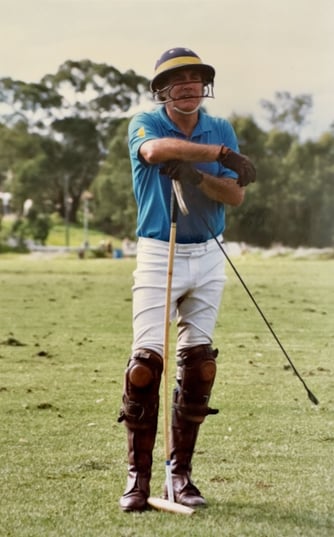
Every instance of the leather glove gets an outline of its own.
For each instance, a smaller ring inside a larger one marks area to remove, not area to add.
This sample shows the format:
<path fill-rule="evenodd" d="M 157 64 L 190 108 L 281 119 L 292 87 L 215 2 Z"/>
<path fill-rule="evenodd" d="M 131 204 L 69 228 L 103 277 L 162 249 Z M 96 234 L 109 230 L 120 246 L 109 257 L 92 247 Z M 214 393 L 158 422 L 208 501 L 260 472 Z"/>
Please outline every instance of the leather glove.
<path fill-rule="evenodd" d="M 242 187 L 246 186 L 251 182 L 255 182 L 256 178 L 256 170 L 254 166 L 248 157 L 242 154 L 237 153 L 232 150 L 226 146 L 222 145 L 217 160 L 221 163 L 226 167 L 236 172 L 239 176 L 237 182 Z"/>
<path fill-rule="evenodd" d="M 170 160 L 163 164 L 162 168 L 160 168 L 160 173 L 169 176 L 171 179 L 182 182 L 186 182 L 196 186 L 202 182 L 203 178 L 202 173 L 198 172 L 190 162 L 177 160 Z"/>

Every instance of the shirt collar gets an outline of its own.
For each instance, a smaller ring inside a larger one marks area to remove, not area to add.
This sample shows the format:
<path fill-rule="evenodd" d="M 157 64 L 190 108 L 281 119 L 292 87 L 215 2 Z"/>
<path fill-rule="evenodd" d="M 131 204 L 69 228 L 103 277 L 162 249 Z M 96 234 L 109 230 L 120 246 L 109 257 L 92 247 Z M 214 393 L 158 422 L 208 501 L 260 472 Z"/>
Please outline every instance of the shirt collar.
<path fill-rule="evenodd" d="M 198 121 L 192 133 L 192 137 L 200 135 L 211 130 L 211 126 L 209 124 L 208 119 L 208 115 L 200 109 L 198 117 Z M 183 134 L 182 132 L 169 117 L 166 112 L 165 107 L 163 105 L 158 109 L 158 113 L 162 122 L 167 130 L 181 134 Z"/>

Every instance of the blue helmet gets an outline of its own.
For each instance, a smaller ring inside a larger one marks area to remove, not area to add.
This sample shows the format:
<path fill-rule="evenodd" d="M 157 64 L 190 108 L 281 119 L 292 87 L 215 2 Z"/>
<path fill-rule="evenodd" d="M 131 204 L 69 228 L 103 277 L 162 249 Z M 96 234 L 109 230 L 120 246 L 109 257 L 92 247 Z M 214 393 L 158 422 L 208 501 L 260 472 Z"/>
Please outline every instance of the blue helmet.
<path fill-rule="evenodd" d="M 215 73 L 215 69 L 211 66 L 203 63 L 200 57 L 194 52 L 188 48 L 177 47 L 168 50 L 162 54 L 155 64 L 154 76 L 153 77 L 150 84 L 150 88 L 153 93 L 162 89 L 166 84 L 166 80 L 169 74 L 176 71 L 187 68 L 195 69 L 201 73 L 203 77 L 203 84 L 213 86 Z"/>

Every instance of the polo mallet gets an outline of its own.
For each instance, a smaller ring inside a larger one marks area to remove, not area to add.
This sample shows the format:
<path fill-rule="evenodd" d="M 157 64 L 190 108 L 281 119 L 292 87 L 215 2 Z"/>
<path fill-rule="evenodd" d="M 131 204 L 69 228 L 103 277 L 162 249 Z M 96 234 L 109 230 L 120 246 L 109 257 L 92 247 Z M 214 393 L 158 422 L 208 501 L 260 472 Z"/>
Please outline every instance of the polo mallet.
<path fill-rule="evenodd" d="M 176 228 L 178 208 L 178 200 L 182 200 L 181 205 L 183 214 L 186 209 L 182 196 L 182 188 L 180 191 L 180 185 L 173 181 L 173 185 L 171 197 L 171 222 L 169 238 L 169 246 L 167 272 L 166 295 L 164 327 L 163 373 L 163 425 L 164 443 L 165 461 L 166 479 L 168 499 L 153 497 L 148 498 L 148 504 L 157 509 L 173 513 L 190 515 L 194 512 L 193 508 L 174 502 L 174 496 L 171 470 L 170 455 L 170 445 L 169 424 L 168 413 L 169 415 L 168 400 L 168 373 L 169 351 L 170 313 L 172 283 L 176 235 Z"/>
<path fill-rule="evenodd" d="M 265 315 L 260 307 L 237 269 L 221 243 L 217 238 L 205 218 L 200 214 L 201 218 L 203 222 L 206 226 L 210 233 L 212 237 L 216 242 L 219 248 L 222 252 L 232 268 L 257 310 L 260 315 L 289 363 L 293 371 L 297 377 L 303 385 L 311 402 L 315 405 L 319 405 L 319 401 L 317 398 L 308 387 L 306 383 L 296 368 L 290 357 L 285 349 L 282 344 L 280 340 L 271 326 Z"/>
<path fill-rule="evenodd" d="M 201 213 L 201 212 L 197 206 L 198 211 L 197 211 L 212 237 L 215 241 L 230 265 L 260 315 L 289 363 L 294 373 L 303 385 L 311 402 L 315 405 L 319 405 L 319 401 L 317 398 L 309 388 L 297 369 L 294 364 L 277 335 L 271 326 L 265 315 L 260 307 L 237 269 L 221 243 L 217 238 L 214 232 L 206 219 Z M 184 203 L 182 196 L 182 187 L 179 181 L 179 195 Z M 189 214 L 188 209 L 186 214 Z"/>

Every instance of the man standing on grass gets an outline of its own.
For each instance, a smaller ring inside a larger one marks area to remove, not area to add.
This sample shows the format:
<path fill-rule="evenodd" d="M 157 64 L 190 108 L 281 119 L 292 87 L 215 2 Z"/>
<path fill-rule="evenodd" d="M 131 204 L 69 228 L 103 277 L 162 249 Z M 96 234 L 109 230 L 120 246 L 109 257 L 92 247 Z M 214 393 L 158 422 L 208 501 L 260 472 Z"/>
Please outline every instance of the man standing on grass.
<path fill-rule="evenodd" d="M 149 494 L 153 451 L 157 428 L 160 383 L 163 366 L 164 321 L 169 232 L 171 223 L 170 204 L 173 179 L 181 183 L 185 202 L 189 210 L 189 215 L 178 214 L 171 305 L 172 317 L 177 319 L 177 375 L 172 407 L 171 464 L 175 502 L 194 507 L 205 505 L 205 499 L 191 480 L 192 458 L 200 425 L 208 414 L 216 413 L 208 404 L 216 373 L 216 359 L 218 352 L 212 348 L 212 338 L 224 284 L 224 260 L 211 233 L 221 241 L 225 226 L 224 205 L 238 206 L 244 201 L 244 187 L 255 180 L 256 174 L 254 166 L 247 157 L 239 153 L 237 138 L 231 124 L 226 120 L 210 116 L 200 109 L 203 97 L 213 97 L 214 67 L 203 63 L 196 53 L 186 48 L 173 48 L 163 53 L 157 61 L 151 87 L 154 98 L 161 106 L 152 112 L 137 114 L 129 124 L 129 146 L 133 177 L 133 187 L 138 209 L 137 233 L 138 237 L 137 266 L 134 276 L 133 297 L 133 336 L 132 353 L 125 372 L 123 403 L 119 421 L 125 421 L 128 435 L 128 482 L 119 504 L 124 511 L 140 511 L 146 508 Z"/>

